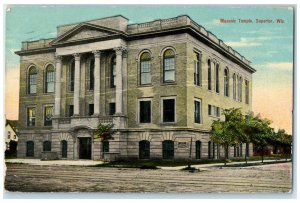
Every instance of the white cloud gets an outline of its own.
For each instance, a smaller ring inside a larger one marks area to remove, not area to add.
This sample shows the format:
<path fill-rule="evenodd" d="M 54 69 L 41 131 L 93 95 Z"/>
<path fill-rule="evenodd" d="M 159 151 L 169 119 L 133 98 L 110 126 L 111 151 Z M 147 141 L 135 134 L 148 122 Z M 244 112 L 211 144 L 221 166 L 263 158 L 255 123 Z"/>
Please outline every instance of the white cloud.
<path fill-rule="evenodd" d="M 255 42 L 258 41 L 254 39 L 256 38 L 240 38 L 240 40 L 238 41 L 230 41 L 225 43 L 228 45 L 234 47 L 249 47 L 260 46 L 263 44 L 261 43 Z"/>
<path fill-rule="evenodd" d="M 262 69 L 276 70 L 287 71 L 292 71 L 293 69 L 293 62 L 268 62 L 270 63 L 258 64 L 254 66 L 261 68 L 259 69 Z"/>

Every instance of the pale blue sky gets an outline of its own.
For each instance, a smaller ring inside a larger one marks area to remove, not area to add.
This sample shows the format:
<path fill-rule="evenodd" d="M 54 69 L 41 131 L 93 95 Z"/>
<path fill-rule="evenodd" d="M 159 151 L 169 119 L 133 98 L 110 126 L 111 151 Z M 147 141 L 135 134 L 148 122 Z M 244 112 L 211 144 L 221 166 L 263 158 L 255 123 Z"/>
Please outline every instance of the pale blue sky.
<path fill-rule="evenodd" d="M 184 14 L 188 15 L 199 24 L 203 26 L 232 47 L 252 62 L 252 66 L 258 71 L 253 76 L 253 92 L 262 88 L 292 88 L 293 41 L 293 9 L 288 7 L 268 6 L 203 6 L 197 5 L 179 6 L 134 6 L 130 5 L 124 6 L 106 6 L 102 5 L 76 6 L 67 5 L 61 6 L 33 6 L 29 5 L 23 6 L 11 6 L 6 13 L 6 68 L 18 68 L 19 58 L 13 51 L 20 50 L 22 41 L 34 40 L 46 38 L 54 38 L 56 35 L 56 27 L 60 25 L 111 16 L 120 14 L 128 18 L 130 23 L 137 23 L 150 21 L 161 18 L 169 18 Z M 239 23 L 223 24 L 219 23 L 220 18 L 229 19 L 252 19 L 254 23 L 250 24 Z M 255 23 L 255 19 L 271 19 L 275 21 L 280 18 L 286 22 L 280 24 L 275 22 L 261 24 Z M 262 112 L 264 108 L 257 110 L 264 115 L 270 116 Z M 256 104 L 261 102 L 256 100 L 253 105 L 254 109 Z M 253 100 L 260 98 L 254 94 Z M 281 98 L 289 101 L 293 100 L 290 98 Z M 286 111 L 291 111 L 290 105 Z"/>

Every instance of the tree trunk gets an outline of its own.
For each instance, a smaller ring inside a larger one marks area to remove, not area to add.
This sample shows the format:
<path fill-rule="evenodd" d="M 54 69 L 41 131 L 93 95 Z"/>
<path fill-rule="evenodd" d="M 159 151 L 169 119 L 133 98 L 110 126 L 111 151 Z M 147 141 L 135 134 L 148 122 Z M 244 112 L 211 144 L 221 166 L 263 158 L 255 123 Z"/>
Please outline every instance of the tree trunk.
<path fill-rule="evenodd" d="M 228 157 L 228 146 L 226 143 L 225 147 L 225 151 L 224 162 L 224 166 L 226 166 Z"/>
<path fill-rule="evenodd" d="M 247 167 L 247 153 L 245 151 L 245 164 Z"/>

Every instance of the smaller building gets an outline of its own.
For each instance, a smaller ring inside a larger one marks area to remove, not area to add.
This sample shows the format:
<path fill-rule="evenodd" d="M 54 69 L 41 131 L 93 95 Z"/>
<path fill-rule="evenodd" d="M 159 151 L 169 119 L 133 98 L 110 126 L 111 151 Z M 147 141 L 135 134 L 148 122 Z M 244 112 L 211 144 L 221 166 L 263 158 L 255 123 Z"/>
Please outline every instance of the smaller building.
<path fill-rule="evenodd" d="M 18 134 L 17 125 L 17 121 L 13 120 L 6 120 L 5 131 L 5 138 L 6 150 L 10 150 L 11 146 L 10 142 L 11 144 L 13 140 L 16 144 L 18 141 Z"/>

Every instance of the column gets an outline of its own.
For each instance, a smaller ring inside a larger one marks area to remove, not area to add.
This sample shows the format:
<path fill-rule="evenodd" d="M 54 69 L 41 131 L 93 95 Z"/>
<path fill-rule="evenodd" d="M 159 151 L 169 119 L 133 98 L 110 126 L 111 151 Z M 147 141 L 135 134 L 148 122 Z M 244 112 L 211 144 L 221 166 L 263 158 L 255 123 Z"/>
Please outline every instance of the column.
<path fill-rule="evenodd" d="M 59 117 L 60 116 L 60 112 L 61 94 L 61 71 L 62 61 L 62 57 L 58 55 L 56 55 L 55 58 L 55 102 L 54 115 L 55 117 Z"/>
<path fill-rule="evenodd" d="M 100 115 L 100 70 L 101 52 L 96 50 L 97 51 L 93 51 L 95 60 L 94 75 L 94 109 L 94 115 Z"/>
<path fill-rule="evenodd" d="M 116 53 L 116 115 L 123 115 L 123 103 L 122 105 L 123 97 L 123 89 L 122 72 L 122 54 L 125 49 L 122 47 L 118 47 L 114 49 Z"/>
<path fill-rule="evenodd" d="M 79 105 L 80 98 L 79 100 L 80 94 L 80 54 L 76 53 L 75 55 L 74 53 L 75 62 L 75 66 L 74 87 L 74 104 L 73 102 L 74 108 L 74 116 L 79 116 Z"/>

